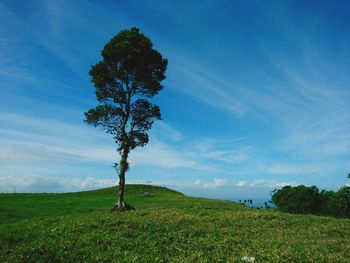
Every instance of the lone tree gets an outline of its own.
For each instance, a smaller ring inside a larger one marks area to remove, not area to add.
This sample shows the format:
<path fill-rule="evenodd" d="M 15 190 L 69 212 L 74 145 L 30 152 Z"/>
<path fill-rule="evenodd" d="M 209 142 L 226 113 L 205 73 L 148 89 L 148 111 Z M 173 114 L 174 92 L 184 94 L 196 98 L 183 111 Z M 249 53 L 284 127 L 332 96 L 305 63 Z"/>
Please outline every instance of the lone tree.
<path fill-rule="evenodd" d="M 119 182 L 117 201 L 113 209 L 119 211 L 133 208 L 129 205 L 124 202 L 125 174 L 129 167 L 128 162 L 128 157 L 130 150 L 140 146 L 141 147 L 145 146 L 149 140 L 147 132 L 152 126 L 155 120 L 161 120 L 160 108 L 148 100 L 154 96 L 163 88 L 161 81 L 165 79 L 165 73 L 168 61 L 157 50 L 153 49 L 153 45 L 150 39 L 140 32 L 138 28 L 132 28 L 121 31 L 106 44 L 101 52 L 103 60 L 92 67 L 89 73 L 92 78 L 92 82 L 96 90 L 96 97 L 98 101 L 98 105 L 94 108 L 89 110 L 85 113 L 85 121 L 89 124 L 103 128 L 107 133 L 112 134 L 117 145 L 117 149 L 121 157 L 119 164 L 115 162 L 115 167 L 118 172 Z"/>

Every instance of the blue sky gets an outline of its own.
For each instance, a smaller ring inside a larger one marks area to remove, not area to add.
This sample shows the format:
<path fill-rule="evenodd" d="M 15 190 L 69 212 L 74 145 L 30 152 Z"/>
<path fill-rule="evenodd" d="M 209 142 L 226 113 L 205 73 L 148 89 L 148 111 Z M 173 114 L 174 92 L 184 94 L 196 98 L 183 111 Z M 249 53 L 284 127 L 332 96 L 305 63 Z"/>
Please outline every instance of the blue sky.
<path fill-rule="evenodd" d="M 350 182 L 345 176 L 350 170 L 350 9 L 350 4 L 344 1 L 75 1 L 1 1 L 0 8 L 0 191 L 13 191 L 14 186 L 19 191 L 71 191 L 103 187 L 115 184 L 117 177 L 111 165 L 118 159 L 112 139 L 109 135 L 83 123 L 83 112 L 97 104 L 88 73 L 90 67 L 101 59 L 100 52 L 109 39 L 121 30 L 135 26 L 152 39 L 154 45 L 169 61 L 165 88 L 154 100 L 161 108 L 163 120 L 153 126 L 149 145 L 131 153 L 131 169 L 127 175 L 127 183 L 140 183 L 147 181 L 176 188 L 188 194 L 224 198 L 266 198 L 271 190 L 287 184 L 317 185 L 321 188 L 337 188 Z"/>

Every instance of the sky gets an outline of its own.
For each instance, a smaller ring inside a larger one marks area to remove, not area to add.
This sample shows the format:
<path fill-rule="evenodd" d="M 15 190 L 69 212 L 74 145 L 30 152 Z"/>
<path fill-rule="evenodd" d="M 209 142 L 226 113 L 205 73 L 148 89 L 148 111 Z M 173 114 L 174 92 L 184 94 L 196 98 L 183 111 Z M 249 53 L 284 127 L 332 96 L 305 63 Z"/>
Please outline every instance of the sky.
<path fill-rule="evenodd" d="M 135 149 L 130 156 L 131 169 L 127 173 L 127 183 L 143 183 L 147 181 L 181 191 L 189 195 L 231 199 L 245 198 L 267 199 L 271 190 L 287 185 L 316 185 L 321 189 L 336 189 L 350 182 L 346 177 L 350 170 L 350 7 L 350 3 L 343 1 L 170 1 L 163 0 L 136 1 L 0 0 L 0 192 L 57 192 L 87 190 L 115 185 L 118 177 L 112 166 L 119 159 L 112 136 L 83 122 L 83 113 L 97 104 L 88 70 L 101 59 L 100 53 L 106 43 L 121 30 L 136 26 L 153 41 L 154 47 L 169 61 L 163 91 L 151 100 L 160 106 L 163 120 L 155 123 L 150 133 L 150 142 L 146 147 Z"/>

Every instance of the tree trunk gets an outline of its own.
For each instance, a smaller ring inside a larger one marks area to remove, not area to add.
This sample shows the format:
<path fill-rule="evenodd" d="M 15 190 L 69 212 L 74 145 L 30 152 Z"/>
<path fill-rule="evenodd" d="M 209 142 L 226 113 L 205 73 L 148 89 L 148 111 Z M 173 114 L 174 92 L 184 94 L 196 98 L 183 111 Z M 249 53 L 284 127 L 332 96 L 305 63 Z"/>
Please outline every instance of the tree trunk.
<path fill-rule="evenodd" d="M 131 94 L 132 93 L 128 92 L 127 97 L 127 99 L 125 107 L 126 114 L 123 120 L 121 127 L 121 133 L 123 142 L 122 147 L 120 166 L 119 175 L 119 184 L 117 202 L 113 210 L 122 211 L 128 210 L 132 210 L 135 209 L 131 206 L 126 204 L 124 200 L 125 182 L 125 174 L 128 169 L 128 162 L 127 162 L 129 151 L 130 151 L 129 140 L 128 136 L 125 130 L 128 120 L 130 113 L 130 102 Z"/>
<path fill-rule="evenodd" d="M 122 157 L 120 162 L 119 177 L 119 185 L 118 190 L 117 201 L 113 209 L 111 210 L 118 211 L 133 210 L 134 208 L 126 203 L 125 203 L 124 199 L 125 185 L 125 174 L 128 168 L 128 163 L 127 161 L 129 149 L 125 148 L 122 154 Z"/>
<path fill-rule="evenodd" d="M 117 203 L 116 205 L 119 210 L 122 209 L 122 210 L 125 209 L 126 205 L 124 200 L 125 182 L 125 173 L 127 169 L 127 162 L 123 157 L 120 163 L 119 180 L 118 194 L 117 199 Z"/>

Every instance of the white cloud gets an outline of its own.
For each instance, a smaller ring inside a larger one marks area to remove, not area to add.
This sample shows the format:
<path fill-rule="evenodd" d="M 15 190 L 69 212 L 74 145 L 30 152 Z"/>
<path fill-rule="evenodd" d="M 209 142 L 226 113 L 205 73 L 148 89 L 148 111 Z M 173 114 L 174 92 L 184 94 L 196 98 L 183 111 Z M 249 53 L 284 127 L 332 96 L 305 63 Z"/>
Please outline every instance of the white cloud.
<path fill-rule="evenodd" d="M 165 144 L 155 140 L 150 142 L 147 146 L 143 148 L 139 148 L 130 153 L 130 160 L 132 165 L 146 165 L 169 169 L 176 168 L 187 168 L 203 170 L 210 168 L 206 165 L 204 165 L 195 159 L 191 157 L 187 150 L 188 149 L 176 150 Z"/>
<path fill-rule="evenodd" d="M 247 185 L 247 181 L 239 181 L 237 184 L 238 187 L 243 187 Z"/>
<path fill-rule="evenodd" d="M 288 154 L 290 158 L 296 158 L 306 160 L 316 160 L 320 162 L 327 161 L 338 156 L 347 154 L 350 147 L 350 124 L 348 120 L 350 117 L 349 94 L 346 90 L 348 83 L 347 69 L 339 65 L 335 61 L 323 59 L 322 50 L 312 50 L 299 39 L 295 39 L 300 42 L 300 57 L 292 59 L 270 53 L 269 49 L 264 50 L 268 59 L 267 63 L 274 69 L 273 77 L 262 70 L 256 73 L 263 80 L 253 88 L 248 80 L 243 81 L 241 86 L 232 76 L 224 73 L 218 76 L 211 70 L 190 59 L 179 59 L 180 63 L 175 66 L 175 70 L 182 78 L 176 82 L 178 88 L 205 102 L 210 106 L 232 113 L 232 119 L 242 115 L 250 120 L 268 124 L 267 130 L 271 128 L 277 132 L 275 137 L 270 141 L 269 153 L 278 152 Z M 227 159 L 233 162 L 243 160 L 248 157 L 243 154 Z M 334 67 L 338 69 L 334 76 L 329 77 L 329 72 L 334 72 Z M 220 153 L 213 152 L 211 156 L 220 158 Z M 321 63 L 325 72 L 318 72 Z M 297 173 L 305 174 L 300 169 Z M 274 167 L 276 171 L 283 168 Z M 190 65 L 183 68 L 183 64 Z M 255 65 L 251 65 L 252 70 Z M 188 85 L 192 89 L 187 89 Z"/>
<path fill-rule="evenodd" d="M 217 162 L 234 163 L 239 163 L 249 160 L 248 154 L 252 147 L 243 147 L 236 150 L 222 150 L 223 146 L 215 140 L 205 140 L 207 139 L 193 141 L 189 143 L 185 141 L 181 144 L 169 144 L 156 139 L 151 138 L 150 143 L 145 147 L 136 149 L 130 153 L 131 165 L 148 165 L 167 169 L 180 168 L 187 168 L 206 171 L 218 171 L 219 164 L 214 164 L 213 161 Z M 224 147 L 231 147 L 233 146 L 227 143 Z"/>
<path fill-rule="evenodd" d="M 214 180 L 212 181 L 203 181 L 199 179 L 198 179 L 191 184 L 189 185 L 185 183 L 186 184 L 181 184 L 179 185 L 188 186 L 193 186 L 197 188 L 209 188 L 222 187 L 227 185 L 228 184 L 228 180 L 226 179 L 214 178 Z"/>
<path fill-rule="evenodd" d="M 238 116 L 244 116 L 247 110 L 244 104 L 238 99 L 237 92 L 238 88 L 232 83 L 227 82 L 220 77 L 194 63 L 188 59 L 181 58 L 181 63 L 177 65 L 174 61 L 176 73 L 180 76 L 177 81 L 181 80 L 183 81 L 174 86 L 181 88 L 191 86 L 191 89 L 185 88 L 181 90 L 216 108 L 233 113 Z M 186 63 L 182 62 L 186 59 Z M 191 65 L 189 66 L 183 66 L 185 65 Z"/>
<path fill-rule="evenodd" d="M 172 141 L 178 142 L 182 140 L 184 137 L 184 135 L 170 125 L 164 121 L 157 121 L 154 125 L 151 132 L 157 136 L 157 138 L 160 137 L 164 137 L 165 139 L 169 139 Z"/>
<path fill-rule="evenodd" d="M 0 120 L 4 125 L 4 127 L 10 127 L 12 128 L 2 129 L 0 131 L 6 133 L 9 137 L 13 132 L 13 136 L 28 137 L 31 139 L 58 139 L 62 142 L 62 139 L 86 140 L 86 141 L 106 138 L 105 134 L 97 131 L 97 130 L 82 123 L 80 124 L 74 124 L 57 120 L 58 119 L 49 118 L 35 117 L 18 113 L 14 113 L 0 112 Z"/>
<path fill-rule="evenodd" d="M 100 162 L 110 163 L 118 160 L 117 152 L 113 148 L 113 146 L 107 147 L 102 147 L 86 145 L 82 142 L 80 143 L 73 141 L 68 141 L 63 144 L 58 142 L 53 139 L 49 142 L 43 143 L 7 140 L 3 139 L 2 141 L 2 149 L 0 149 L 0 162 L 13 162 L 34 161 L 71 162 L 77 161 Z"/>
<path fill-rule="evenodd" d="M 0 120 L 9 128 L 5 129 L 0 129 L 1 141 L 3 146 L 0 150 L 0 161 L 11 162 L 15 165 L 19 161 L 33 161 L 72 162 L 99 162 L 111 164 L 119 160 L 119 156 L 116 151 L 112 140 L 102 132 L 84 125 L 76 125 L 63 122 L 52 119 L 32 117 L 19 114 L 1 113 Z M 131 152 L 130 157 L 131 165 L 135 166 L 142 165 L 151 166 L 168 169 L 179 168 L 187 168 L 201 170 L 212 170 L 213 167 L 203 162 L 203 158 L 197 152 L 192 150 L 190 146 L 181 147 L 162 142 L 151 138 L 150 144 L 143 148 L 138 148 Z M 165 134 L 177 143 L 183 138 L 182 134 L 178 132 L 169 125 L 164 123 L 157 132 L 159 134 Z"/>
<path fill-rule="evenodd" d="M 230 163 L 237 163 L 247 161 L 249 158 L 247 154 L 244 152 L 239 150 L 237 151 L 209 151 L 203 154 L 209 159 L 216 160 L 225 162 Z"/>
<path fill-rule="evenodd" d="M 214 185 L 217 186 L 223 186 L 227 184 L 228 180 L 224 179 L 222 179 L 214 178 Z"/>
<path fill-rule="evenodd" d="M 80 178 L 65 178 L 45 176 L 5 176 L 0 178 L 0 192 L 13 192 L 15 189 L 17 193 L 18 192 L 67 192 L 87 190 L 109 187 L 116 185 L 116 180 L 90 177 Z"/>
<path fill-rule="evenodd" d="M 230 164 L 241 163 L 249 160 L 251 156 L 249 156 L 254 149 L 254 147 L 248 146 L 243 146 L 245 142 L 245 138 L 239 138 L 235 140 L 225 138 L 221 140 L 205 139 L 194 141 L 192 141 L 189 147 L 193 153 L 193 155 L 199 157 L 204 160 L 208 162 L 217 161 L 226 163 Z"/>
<path fill-rule="evenodd" d="M 77 76 L 84 80 L 85 78 L 88 67 L 81 62 L 86 61 L 87 57 L 91 61 L 95 56 L 88 47 L 93 42 L 89 41 L 85 41 L 85 46 L 82 50 L 80 42 L 74 40 L 75 38 L 70 37 L 66 37 L 67 32 L 74 33 L 76 38 L 84 42 L 84 36 L 97 37 L 103 34 L 100 29 L 101 27 L 96 26 L 95 15 L 91 14 L 94 13 L 100 12 L 100 8 L 95 5 L 93 9 L 87 8 L 87 4 L 81 2 L 77 5 L 70 1 L 44 1 L 43 5 L 45 12 L 42 14 L 46 24 L 37 32 L 32 33 L 36 36 L 38 42 L 46 49 L 62 61 Z M 103 24 L 107 27 L 105 19 L 100 18 L 99 25 Z"/>
<path fill-rule="evenodd" d="M 323 173 L 325 172 L 325 168 L 317 163 L 318 164 L 280 164 L 263 166 L 262 165 L 261 170 L 267 173 L 272 174 L 292 174 L 303 175 L 319 173 Z"/>
<path fill-rule="evenodd" d="M 259 187 L 276 188 L 280 188 L 284 186 L 290 185 L 294 186 L 299 184 L 293 181 L 289 182 L 278 181 L 272 180 L 255 180 L 248 185 L 251 187 Z"/>
<path fill-rule="evenodd" d="M 237 181 L 226 179 L 213 178 L 215 179 L 212 181 L 203 181 L 199 179 L 192 183 L 192 186 L 199 188 L 215 188 L 213 187 L 222 188 L 233 188 L 231 189 L 237 188 L 237 187 L 241 189 L 254 188 L 280 188 L 287 185 L 297 185 L 299 184 L 293 181 L 285 181 L 267 180 L 263 179 L 248 181 L 245 180 Z"/>

